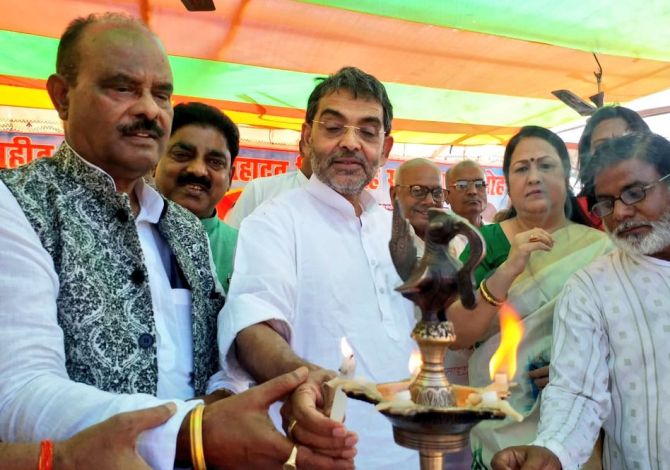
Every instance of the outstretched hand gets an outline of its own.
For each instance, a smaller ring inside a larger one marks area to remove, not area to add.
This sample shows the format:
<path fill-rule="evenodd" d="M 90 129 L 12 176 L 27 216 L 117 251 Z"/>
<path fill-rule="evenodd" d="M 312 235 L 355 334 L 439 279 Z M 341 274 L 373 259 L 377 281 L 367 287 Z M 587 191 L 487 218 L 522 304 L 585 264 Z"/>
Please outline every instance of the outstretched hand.
<path fill-rule="evenodd" d="M 73 469 L 93 468 L 100 470 L 124 469 L 129 470 L 150 470 L 150 468 L 139 455 L 136 450 L 136 441 L 139 434 L 146 430 L 153 428 L 166 422 L 176 411 L 176 406 L 171 403 L 164 405 L 137 411 L 122 413 L 112 417 L 75 435 L 67 441 L 56 443 L 54 447 L 54 468 L 66 470 Z"/>
<path fill-rule="evenodd" d="M 562 466 L 557 456 L 548 449 L 544 447 L 534 446 L 517 446 L 507 448 L 495 454 L 491 462 L 492 470 L 561 470 Z"/>
<path fill-rule="evenodd" d="M 268 409 L 271 404 L 282 399 L 305 383 L 308 377 L 308 368 L 302 367 L 292 372 L 279 376 L 245 392 L 213 403 L 205 408 L 203 419 L 203 441 L 207 465 L 214 468 L 229 469 L 280 469 L 291 453 L 294 444 L 276 429 L 268 416 Z M 297 456 L 297 468 L 322 469 L 354 469 L 353 460 L 349 458 L 327 456 L 316 452 L 305 446 L 299 446 Z"/>
<path fill-rule="evenodd" d="M 308 379 L 296 388 L 284 405 L 281 411 L 284 423 L 284 428 L 291 439 L 310 448 L 316 452 L 332 457 L 350 459 L 354 457 L 356 453 L 355 446 L 358 440 L 356 433 L 347 431 L 343 424 L 328 418 L 323 411 L 323 384 L 335 376 L 334 372 L 322 369 L 310 371 Z M 288 433 L 288 427 L 295 421 Z"/>

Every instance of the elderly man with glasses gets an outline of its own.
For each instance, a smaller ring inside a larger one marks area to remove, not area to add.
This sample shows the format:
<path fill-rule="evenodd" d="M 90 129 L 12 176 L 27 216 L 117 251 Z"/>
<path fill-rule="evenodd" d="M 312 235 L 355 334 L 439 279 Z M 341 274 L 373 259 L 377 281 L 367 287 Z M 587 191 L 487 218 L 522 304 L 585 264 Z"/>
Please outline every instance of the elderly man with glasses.
<path fill-rule="evenodd" d="M 458 215 L 468 220 L 474 226 L 479 228 L 482 224 L 482 213 L 487 205 L 486 178 L 483 170 L 477 162 L 470 160 L 463 160 L 448 170 L 445 176 L 446 184 L 446 200 L 453 212 Z"/>
<path fill-rule="evenodd" d="M 601 426 L 605 432 L 603 463 L 605 469 L 641 468 L 648 469 L 666 468 L 670 459 L 670 403 L 666 398 L 670 374 L 670 345 L 668 341 L 670 300 L 670 142 L 660 136 L 647 133 L 626 135 L 607 142 L 598 149 L 588 165 L 584 179 L 596 198 L 591 213 L 602 218 L 605 227 L 617 249 L 574 274 L 565 287 L 555 313 L 550 381 L 543 393 L 539 433 L 533 445 L 508 448 L 498 453 L 491 462 L 494 469 L 547 469 L 552 470 L 577 468 L 587 460 Z"/>
<path fill-rule="evenodd" d="M 434 163 L 424 158 L 409 159 L 399 166 L 394 175 L 394 184 L 390 189 L 391 200 L 396 200 L 403 215 L 411 224 L 418 238 L 423 240 L 428 226 L 428 209 L 432 207 L 443 207 L 445 198 L 444 189 L 442 185 L 442 176 L 440 168 Z"/>
<path fill-rule="evenodd" d="M 397 168 L 394 177 L 394 184 L 390 190 L 391 199 L 396 200 L 403 215 L 411 224 L 418 239 L 415 243 L 419 256 L 423 255 L 423 242 L 428 224 L 428 209 L 432 207 L 440 208 L 444 206 L 445 196 L 445 191 L 442 185 L 442 173 L 439 167 L 432 161 L 422 158 L 417 158 L 406 161 Z M 457 384 L 468 384 L 468 371 L 467 364 L 471 353 L 470 349 L 450 351 L 445 358 L 445 371 L 450 382 Z M 469 449 L 465 449 L 461 452 L 445 454 L 445 468 L 460 470 L 470 469 L 471 455 Z M 453 240 L 449 247 L 449 252 L 454 258 L 458 256 L 467 243 L 467 239 L 460 235 Z M 420 315 L 417 308 L 417 315 Z"/>

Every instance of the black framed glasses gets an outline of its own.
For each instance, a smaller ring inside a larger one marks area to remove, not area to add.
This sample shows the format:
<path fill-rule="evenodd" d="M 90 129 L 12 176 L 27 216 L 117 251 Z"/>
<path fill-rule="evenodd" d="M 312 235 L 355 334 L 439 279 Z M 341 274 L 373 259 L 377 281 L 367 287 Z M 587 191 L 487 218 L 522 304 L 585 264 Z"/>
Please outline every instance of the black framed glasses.
<path fill-rule="evenodd" d="M 634 185 L 622 191 L 619 197 L 612 197 L 600 198 L 591 208 L 591 213 L 596 216 L 601 218 L 610 215 L 614 210 L 615 203 L 618 199 L 624 204 L 630 206 L 642 201 L 646 196 L 647 191 L 670 176 L 670 173 L 653 182 L 646 185 Z"/>
<path fill-rule="evenodd" d="M 347 125 L 342 124 L 336 121 L 325 121 L 313 120 L 313 123 L 319 124 L 325 135 L 330 138 L 339 138 L 345 135 L 348 129 L 352 129 L 357 137 L 362 140 L 369 143 L 376 143 L 380 141 L 381 137 L 384 133 L 384 129 L 374 124 L 370 124 L 361 126 Z"/>
<path fill-rule="evenodd" d="M 475 179 L 471 180 L 463 179 L 462 180 L 458 180 L 454 183 L 447 186 L 454 188 L 459 191 L 465 191 L 469 188 L 472 183 L 476 190 L 481 190 L 487 187 L 486 181 L 482 179 Z"/>
<path fill-rule="evenodd" d="M 396 187 L 402 187 L 409 188 L 409 192 L 411 196 L 418 200 L 423 200 L 430 193 L 434 201 L 441 202 L 445 200 L 444 189 L 441 187 L 430 187 L 422 185 L 396 185 Z"/>

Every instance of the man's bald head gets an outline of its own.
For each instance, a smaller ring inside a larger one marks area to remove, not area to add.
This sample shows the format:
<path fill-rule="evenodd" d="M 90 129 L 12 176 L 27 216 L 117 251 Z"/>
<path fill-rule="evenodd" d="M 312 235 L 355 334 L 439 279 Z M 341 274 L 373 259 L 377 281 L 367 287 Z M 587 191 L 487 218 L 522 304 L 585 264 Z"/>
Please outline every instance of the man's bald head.
<path fill-rule="evenodd" d="M 77 18 L 70 23 L 61 37 L 58 47 L 56 63 L 56 72 L 60 75 L 71 85 L 75 85 L 81 59 L 81 54 L 79 46 L 84 37 L 86 32 L 93 26 L 108 26 L 123 29 L 134 29 L 143 31 L 148 35 L 154 36 L 146 25 L 138 19 L 125 14 L 109 13 L 91 14 L 85 17 L 81 17 Z"/>
<path fill-rule="evenodd" d="M 407 184 L 415 184 L 413 183 L 408 183 L 402 180 L 412 179 L 414 173 L 431 173 L 441 175 L 441 170 L 437 164 L 425 158 L 415 158 L 404 162 L 397 168 L 394 177 L 394 185 Z"/>
<path fill-rule="evenodd" d="M 454 184 L 455 181 L 459 179 L 463 173 L 469 170 L 474 170 L 481 174 L 483 179 L 485 179 L 484 172 L 482 168 L 476 161 L 472 160 L 462 160 L 455 165 L 451 167 L 446 171 L 445 175 L 447 184 Z"/>

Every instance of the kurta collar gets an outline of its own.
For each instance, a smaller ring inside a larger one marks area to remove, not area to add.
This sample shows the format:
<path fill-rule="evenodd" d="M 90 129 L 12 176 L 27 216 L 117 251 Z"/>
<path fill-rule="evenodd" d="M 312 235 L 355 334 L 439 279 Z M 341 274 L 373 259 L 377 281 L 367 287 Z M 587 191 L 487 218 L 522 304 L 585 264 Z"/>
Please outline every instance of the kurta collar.
<path fill-rule="evenodd" d="M 345 216 L 348 217 L 356 218 L 354 206 L 343 196 L 324 183 L 314 174 L 313 174 L 305 187 L 309 193 L 327 205 L 333 208 Z M 362 215 L 367 212 L 373 207 L 377 205 L 377 201 L 374 198 L 365 188 L 360 195 L 360 200 L 362 208 Z"/>

